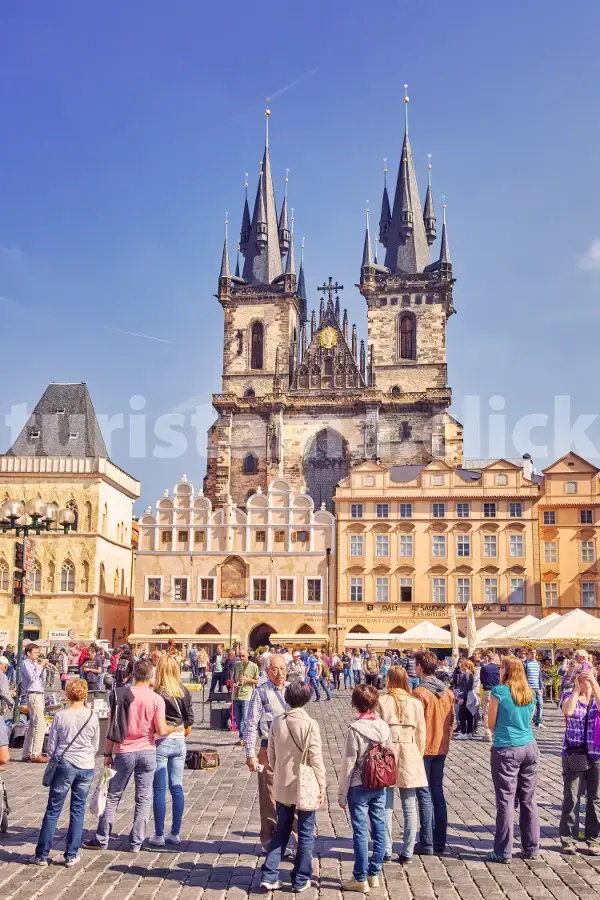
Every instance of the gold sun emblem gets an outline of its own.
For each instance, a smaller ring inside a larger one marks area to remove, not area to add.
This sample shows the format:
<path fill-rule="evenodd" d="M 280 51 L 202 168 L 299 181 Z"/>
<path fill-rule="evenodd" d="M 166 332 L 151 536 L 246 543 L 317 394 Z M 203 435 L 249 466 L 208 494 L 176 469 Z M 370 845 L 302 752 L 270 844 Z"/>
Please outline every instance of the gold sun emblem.
<path fill-rule="evenodd" d="M 328 326 L 323 329 L 321 333 L 320 340 L 321 346 L 327 349 L 330 349 L 336 346 L 337 342 L 337 334 L 335 328 Z"/>

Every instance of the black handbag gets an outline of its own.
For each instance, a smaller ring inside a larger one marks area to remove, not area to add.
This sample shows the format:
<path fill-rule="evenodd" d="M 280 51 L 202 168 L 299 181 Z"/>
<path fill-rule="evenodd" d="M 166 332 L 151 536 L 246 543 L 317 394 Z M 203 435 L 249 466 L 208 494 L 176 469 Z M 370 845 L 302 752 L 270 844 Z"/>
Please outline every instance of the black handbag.
<path fill-rule="evenodd" d="M 42 779 L 43 786 L 50 788 L 54 778 L 60 762 L 66 753 L 77 738 L 83 731 L 89 723 L 93 715 L 93 709 L 88 718 L 78 731 L 74 737 L 67 746 L 60 756 L 51 758 L 48 762 L 44 771 Z"/>
<path fill-rule="evenodd" d="M 583 743 L 579 746 L 571 746 L 567 739 L 566 756 L 566 768 L 569 772 L 582 774 L 591 768 L 591 762 L 588 754 L 587 745 L 587 739 L 590 707 L 591 703 L 591 698 L 586 713 L 584 727 Z"/>

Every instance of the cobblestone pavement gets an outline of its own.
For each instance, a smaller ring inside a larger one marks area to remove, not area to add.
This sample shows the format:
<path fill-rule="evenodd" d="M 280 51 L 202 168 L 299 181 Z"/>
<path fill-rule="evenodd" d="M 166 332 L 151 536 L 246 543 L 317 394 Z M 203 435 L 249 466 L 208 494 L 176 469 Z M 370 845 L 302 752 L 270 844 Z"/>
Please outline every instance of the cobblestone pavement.
<path fill-rule="evenodd" d="M 183 842 L 178 852 L 143 851 L 135 856 L 126 851 L 133 796 L 129 788 L 122 802 L 109 852 L 82 851 L 82 864 L 70 870 L 57 863 L 42 870 L 25 864 L 34 849 L 47 794 L 41 783 L 41 767 L 11 761 L 5 773 L 12 809 L 9 833 L 0 837 L 0 896 L 2 900 L 40 898 L 47 900 L 78 900 L 90 892 L 98 900 L 114 895 L 120 900 L 239 900 L 268 895 L 260 886 L 259 816 L 256 778 L 243 765 L 243 751 L 230 733 L 216 732 L 201 724 L 195 728 L 190 746 L 219 749 L 221 767 L 211 772 L 186 770 L 184 782 L 186 809 L 182 833 Z M 495 807 L 489 769 L 489 744 L 476 740 L 453 743 L 446 769 L 445 787 L 449 806 L 449 857 L 416 858 L 406 869 L 394 862 L 385 865 L 382 888 L 371 890 L 372 897 L 400 900 L 436 898 L 440 900 L 498 900 L 504 896 L 514 900 L 597 900 L 600 894 L 600 859 L 582 855 L 570 859 L 559 854 L 557 829 L 562 791 L 559 751 L 563 723 L 554 709 L 546 711 L 547 730 L 536 732 L 542 754 L 539 802 L 542 825 L 542 859 L 528 862 L 516 856 L 510 866 L 484 863 L 483 856 L 492 847 Z M 346 724 L 350 720 L 349 693 L 342 692 L 330 703 L 312 704 L 311 711 L 321 725 L 330 791 L 329 806 L 317 813 L 318 835 L 315 851 L 313 887 L 305 893 L 307 900 L 340 900 L 339 877 L 350 877 L 352 864 L 351 832 L 348 817 L 337 805 L 337 772 Z M 52 856 L 60 864 L 67 819 L 62 815 Z M 283 888 L 274 895 L 274 900 L 290 893 L 288 860 L 282 865 Z M 402 829 L 397 808 L 394 838 L 398 841 Z M 96 822 L 89 814 L 85 823 L 92 829 Z"/>

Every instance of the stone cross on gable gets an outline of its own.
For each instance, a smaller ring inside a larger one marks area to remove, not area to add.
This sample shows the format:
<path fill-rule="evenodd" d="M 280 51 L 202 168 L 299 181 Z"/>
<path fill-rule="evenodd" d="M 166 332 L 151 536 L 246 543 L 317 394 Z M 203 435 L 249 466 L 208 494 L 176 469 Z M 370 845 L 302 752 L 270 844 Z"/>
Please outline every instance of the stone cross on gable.
<path fill-rule="evenodd" d="M 336 299 L 339 299 L 339 291 L 344 289 L 343 285 L 338 284 L 337 279 L 334 285 L 332 277 L 329 276 L 328 283 L 324 283 L 316 289 L 323 294 L 328 294 L 328 305 L 333 305 L 333 297 L 335 293 Z"/>

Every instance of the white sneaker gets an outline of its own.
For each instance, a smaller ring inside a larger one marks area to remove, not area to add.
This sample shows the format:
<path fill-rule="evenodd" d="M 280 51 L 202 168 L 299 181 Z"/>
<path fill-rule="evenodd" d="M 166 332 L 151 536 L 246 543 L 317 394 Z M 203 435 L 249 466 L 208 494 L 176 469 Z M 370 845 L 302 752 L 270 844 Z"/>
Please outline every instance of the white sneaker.
<path fill-rule="evenodd" d="M 543 723 L 540 723 L 536 726 L 537 728 L 546 729 L 547 725 L 546 727 Z"/>
<path fill-rule="evenodd" d="M 380 881 L 379 876 L 368 876 L 368 881 L 369 887 L 374 888 L 376 888 L 380 886 Z"/>
<path fill-rule="evenodd" d="M 179 835 L 177 834 L 171 834 L 173 833 L 166 835 L 165 838 L 166 843 L 172 844 L 176 844 L 177 845 L 181 843 L 181 839 Z"/>
<path fill-rule="evenodd" d="M 261 881 L 260 886 L 265 889 L 271 891 L 279 890 L 281 885 L 279 881 L 273 882 Z"/>
<path fill-rule="evenodd" d="M 363 881 L 359 882 L 353 878 L 341 884 L 341 891 L 349 891 L 361 893 L 365 894 L 370 892 L 370 888 L 368 880 Z"/>
<path fill-rule="evenodd" d="M 299 893 L 303 892 L 307 890 L 311 887 L 311 881 L 309 880 L 304 886 L 295 888 L 292 888 L 293 893 Z"/>
<path fill-rule="evenodd" d="M 462 733 L 460 733 L 455 736 L 456 741 L 457 740 L 463 740 L 467 739 L 467 735 Z"/>
<path fill-rule="evenodd" d="M 148 843 L 153 846 L 161 847 L 165 847 L 165 837 L 154 834 L 153 837 L 148 840 Z"/>
<path fill-rule="evenodd" d="M 65 860 L 64 866 L 67 868 L 73 867 L 79 863 L 80 861 L 81 863 L 81 857 L 77 854 L 76 856 L 67 860 Z"/>

